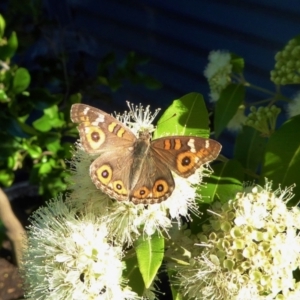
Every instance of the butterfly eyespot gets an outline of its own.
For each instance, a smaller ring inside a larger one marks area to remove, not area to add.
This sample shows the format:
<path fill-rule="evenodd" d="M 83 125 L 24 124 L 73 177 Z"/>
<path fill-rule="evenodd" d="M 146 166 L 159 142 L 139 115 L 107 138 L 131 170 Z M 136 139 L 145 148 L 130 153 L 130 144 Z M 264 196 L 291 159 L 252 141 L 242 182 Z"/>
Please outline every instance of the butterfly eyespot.
<path fill-rule="evenodd" d="M 153 189 L 153 194 L 155 198 L 158 198 L 164 195 L 169 191 L 169 187 L 168 183 L 164 180 L 160 179 L 155 182 Z"/>
<path fill-rule="evenodd" d="M 188 152 L 183 152 L 185 153 L 180 153 L 177 157 L 176 162 L 178 171 L 182 174 L 184 174 L 190 171 L 190 170 L 194 168 L 195 164 L 195 154 Z"/>
<path fill-rule="evenodd" d="M 106 185 L 111 181 L 112 175 L 112 168 L 108 165 L 102 165 L 101 167 L 96 170 L 96 175 L 99 180 L 101 183 Z"/>
<path fill-rule="evenodd" d="M 113 182 L 113 188 L 116 193 L 123 195 L 127 195 L 127 190 L 124 186 L 123 182 L 121 180 L 117 180 Z"/>
<path fill-rule="evenodd" d="M 149 195 L 150 191 L 149 189 L 145 187 L 141 187 L 141 188 L 134 192 L 133 196 L 136 198 L 143 199 L 147 197 Z"/>
<path fill-rule="evenodd" d="M 87 141 L 88 141 L 91 148 L 95 150 L 100 148 L 100 146 L 105 142 L 106 136 L 105 138 L 105 134 L 100 128 L 94 127 L 87 127 L 85 130 Z"/>

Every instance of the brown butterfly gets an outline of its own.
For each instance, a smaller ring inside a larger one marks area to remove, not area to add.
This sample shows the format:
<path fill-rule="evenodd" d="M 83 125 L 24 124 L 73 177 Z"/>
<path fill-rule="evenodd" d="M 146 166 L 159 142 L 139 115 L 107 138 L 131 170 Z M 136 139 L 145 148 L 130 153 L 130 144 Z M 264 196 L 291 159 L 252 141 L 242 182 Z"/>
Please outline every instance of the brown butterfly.
<path fill-rule="evenodd" d="M 96 187 L 118 201 L 131 201 L 136 204 L 148 204 L 159 203 L 169 198 L 175 187 L 172 171 L 185 178 L 191 175 L 204 164 L 216 159 L 221 149 L 221 145 L 215 140 L 192 136 L 169 136 L 151 140 L 151 134 L 148 130 L 140 131 L 138 137 L 126 126 L 115 118 L 101 110 L 84 104 L 74 104 L 71 109 L 71 118 L 74 123 L 79 123 L 78 127 L 81 143 L 87 153 L 100 154 L 90 166 L 90 176 Z"/>

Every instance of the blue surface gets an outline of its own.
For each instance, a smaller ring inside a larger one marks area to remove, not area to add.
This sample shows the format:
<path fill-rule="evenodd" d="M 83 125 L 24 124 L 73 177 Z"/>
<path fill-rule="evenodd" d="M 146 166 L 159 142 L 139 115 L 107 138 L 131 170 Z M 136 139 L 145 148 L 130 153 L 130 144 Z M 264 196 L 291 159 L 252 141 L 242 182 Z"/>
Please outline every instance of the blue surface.
<path fill-rule="evenodd" d="M 287 1 L 277 0 L 227 0 L 188 0 L 184 1 L 164 0 L 129 0 L 125 1 L 117 0 L 76 0 L 44 0 L 44 13 L 58 25 L 51 34 L 44 34 L 48 38 L 37 42 L 30 55 L 54 51 L 48 45 L 63 46 L 71 60 L 79 53 L 84 53 L 88 59 L 88 67 L 91 73 L 95 72 L 96 65 L 106 53 L 113 50 L 120 60 L 131 50 L 150 58 L 150 62 L 140 69 L 162 82 L 163 86 L 161 90 L 150 90 L 142 86 L 126 84 L 118 92 L 113 95 L 114 102 L 113 106 L 107 106 L 97 99 L 93 99 L 93 104 L 109 111 L 122 111 L 125 107 L 125 99 L 137 103 L 150 104 L 154 107 L 166 107 L 175 99 L 189 92 L 201 92 L 208 101 L 208 87 L 207 82 L 203 75 L 203 71 L 207 63 L 207 56 L 211 50 L 224 49 L 244 57 L 246 62 L 245 75 L 248 80 L 254 84 L 272 89 L 275 89 L 269 80 L 269 73 L 274 64 L 274 56 L 284 45 L 291 38 L 300 33 L 300 0 L 291 0 Z M 266 96 L 250 90 L 247 94 L 247 101 L 256 101 Z M 232 136 L 227 133 L 223 138 L 227 143 L 231 143 Z M 284 88 L 290 95 L 297 90 L 293 87 Z"/>

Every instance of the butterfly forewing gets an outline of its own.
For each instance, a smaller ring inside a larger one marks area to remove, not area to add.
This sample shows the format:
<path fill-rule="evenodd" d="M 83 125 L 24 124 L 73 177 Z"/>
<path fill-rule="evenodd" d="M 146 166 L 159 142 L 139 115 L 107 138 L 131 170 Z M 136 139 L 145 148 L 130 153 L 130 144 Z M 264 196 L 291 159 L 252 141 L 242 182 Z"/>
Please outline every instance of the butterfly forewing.
<path fill-rule="evenodd" d="M 199 137 L 187 136 L 172 136 L 168 137 L 165 137 L 154 140 L 151 144 L 152 148 L 157 154 L 164 163 L 169 166 L 170 169 L 175 172 L 180 176 L 187 177 L 194 173 L 202 165 L 212 161 L 216 159 L 219 154 L 221 149 L 221 145 L 216 141 L 211 139 L 207 139 Z"/>
<path fill-rule="evenodd" d="M 78 130 L 79 130 L 81 143 L 87 153 L 98 153 L 113 149 L 114 148 L 125 148 L 130 146 L 136 139 L 135 135 L 123 124 L 110 115 L 96 108 L 83 104 L 74 104 L 71 109 L 71 120 L 75 123 L 79 123 Z"/>

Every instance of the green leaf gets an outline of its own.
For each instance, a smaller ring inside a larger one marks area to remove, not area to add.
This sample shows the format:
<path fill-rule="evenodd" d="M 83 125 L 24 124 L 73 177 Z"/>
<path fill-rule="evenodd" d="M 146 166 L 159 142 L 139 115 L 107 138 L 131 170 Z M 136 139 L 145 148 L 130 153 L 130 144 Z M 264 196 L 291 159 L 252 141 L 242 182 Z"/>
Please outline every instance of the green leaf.
<path fill-rule="evenodd" d="M 38 133 L 34 128 L 29 125 L 25 123 L 28 117 L 28 115 L 25 116 L 17 118 L 17 121 L 19 126 L 22 130 L 23 132 L 32 136 L 34 136 L 38 135 Z"/>
<path fill-rule="evenodd" d="M 299 169 L 300 171 L 300 136 L 299 132 L 300 124 L 300 114 L 287 121 L 271 136 L 267 144 L 265 154 L 262 170 L 260 181 L 261 186 L 265 184 L 265 178 L 273 181 L 273 186 L 276 188 L 279 184 L 284 188 L 296 183 L 298 183 L 293 191 L 296 196 L 292 199 L 297 203 L 300 198 Z M 292 205 L 292 201 L 288 203 Z"/>
<path fill-rule="evenodd" d="M 11 186 L 14 180 L 14 173 L 10 170 L 6 169 L 4 170 L 0 170 L 0 184 L 4 186 L 5 187 Z"/>
<path fill-rule="evenodd" d="M 72 151 L 70 151 L 74 148 L 74 144 L 72 143 L 66 142 L 62 144 L 61 145 L 61 149 L 59 150 L 59 154 L 60 156 L 65 158 L 66 159 L 71 159 L 72 155 Z"/>
<path fill-rule="evenodd" d="M 213 174 L 206 180 L 207 184 L 205 187 L 201 187 L 197 192 L 201 195 L 201 202 L 207 203 L 211 203 L 215 200 L 219 200 L 219 201 L 224 203 L 231 199 L 235 197 L 236 193 L 242 191 L 243 185 L 242 187 L 244 175 L 243 169 L 241 165 L 238 161 L 234 160 L 229 160 L 225 163 L 221 163 L 212 165 L 213 170 Z"/>
<path fill-rule="evenodd" d="M 31 78 L 29 72 L 24 68 L 18 68 L 16 72 L 14 77 L 13 78 L 13 92 L 16 94 L 18 94 L 22 92 L 27 89 L 30 83 Z"/>
<path fill-rule="evenodd" d="M 1 89 L 0 92 L 0 102 L 5 103 L 10 101 L 10 100 L 4 90 Z"/>
<path fill-rule="evenodd" d="M 135 243 L 135 248 L 140 272 L 141 272 L 146 288 L 149 288 L 152 282 L 156 275 L 158 270 L 161 266 L 164 255 L 164 238 L 157 234 L 153 234 L 150 238 L 145 239 L 141 236 Z"/>
<path fill-rule="evenodd" d="M 128 284 L 132 289 L 135 292 L 140 296 L 142 296 L 145 288 L 143 278 L 138 267 L 138 264 L 136 256 L 133 256 L 125 260 L 126 268 L 123 272 L 123 276 L 127 279 L 129 280 Z"/>
<path fill-rule="evenodd" d="M 244 168 L 251 171 L 255 173 L 257 172 L 262 163 L 266 144 L 267 141 L 266 138 L 262 137 L 258 131 L 253 128 L 248 126 L 244 126 L 242 130 L 237 137 L 235 147 L 234 154 L 234 158 L 242 164 Z"/>
<path fill-rule="evenodd" d="M 216 104 L 214 124 L 215 131 L 215 135 L 217 138 L 226 127 L 228 123 L 236 113 L 239 107 L 243 103 L 245 96 L 245 87 L 240 84 L 231 84 L 225 88 L 221 93 L 220 97 Z"/>
<path fill-rule="evenodd" d="M 40 157 L 42 153 L 42 149 L 37 145 L 27 145 L 27 150 L 31 158 L 35 159 Z"/>
<path fill-rule="evenodd" d="M 244 60 L 243 58 L 233 53 L 231 53 L 231 59 L 230 63 L 232 66 L 232 71 L 235 73 L 242 73 L 244 69 L 244 64 L 245 66 Z"/>
<path fill-rule="evenodd" d="M 136 84 L 142 84 L 146 87 L 150 89 L 160 89 L 162 87 L 162 83 L 153 77 L 146 74 L 140 73 L 140 72 L 135 75 L 137 76 L 136 81 L 137 81 Z"/>
<path fill-rule="evenodd" d="M 79 93 L 74 94 L 70 95 L 69 100 L 69 102 L 70 104 L 81 103 L 82 99 L 82 95 Z"/>
<path fill-rule="evenodd" d="M 61 149 L 60 139 L 60 135 L 58 134 L 54 135 L 52 135 L 46 138 L 45 143 L 47 150 L 51 151 L 53 153 L 57 153 L 57 151 Z"/>
<path fill-rule="evenodd" d="M 7 44 L 1 47 L 0 48 L 0 59 L 5 61 L 5 60 L 9 59 L 14 56 L 15 53 L 18 47 L 18 43 L 17 36 L 15 32 L 12 32 L 12 33 L 7 42 Z"/>
<path fill-rule="evenodd" d="M 0 38 L 2 38 L 4 34 L 5 30 L 5 26 L 6 26 L 5 20 L 1 14 L 0 15 Z"/>
<path fill-rule="evenodd" d="M 42 111 L 44 111 L 44 115 L 40 118 L 33 122 L 33 127 L 42 132 L 46 132 L 51 130 L 53 128 L 59 128 L 65 125 L 65 121 L 60 119 L 60 118 L 57 105 L 53 105 L 53 106 L 47 108 Z"/>
<path fill-rule="evenodd" d="M 57 117 L 58 113 L 58 109 L 57 105 L 53 105 L 53 106 L 46 108 L 43 110 L 45 115 L 49 116 L 51 119 Z"/>
<path fill-rule="evenodd" d="M 170 285 L 170 286 L 172 294 L 172 299 L 175 300 L 181 300 L 183 299 L 181 295 L 176 288 L 177 286 L 173 284 Z M 173 276 L 177 274 L 176 273 L 174 270 L 170 270 L 170 268 L 168 271 L 168 275 L 170 279 L 171 282 Z"/>
<path fill-rule="evenodd" d="M 40 163 L 39 173 L 38 171 L 39 175 L 42 175 L 50 173 L 52 169 L 51 163 L 50 162 L 46 162 L 41 164 Z"/>
<path fill-rule="evenodd" d="M 166 110 L 161 117 L 158 122 L 157 129 L 155 132 L 155 138 L 163 136 L 167 134 L 170 135 L 191 135 L 205 137 L 209 137 L 209 121 L 208 114 L 202 94 L 196 93 L 190 93 L 177 100 L 174 100 L 172 104 Z"/>
<path fill-rule="evenodd" d="M 33 127 L 38 130 L 42 132 L 46 132 L 50 131 L 52 127 L 51 124 L 51 118 L 49 116 L 45 115 L 43 115 L 43 116 L 32 123 Z"/>

